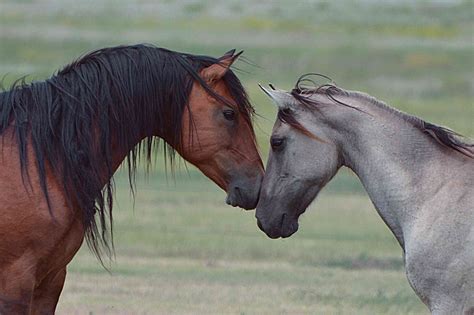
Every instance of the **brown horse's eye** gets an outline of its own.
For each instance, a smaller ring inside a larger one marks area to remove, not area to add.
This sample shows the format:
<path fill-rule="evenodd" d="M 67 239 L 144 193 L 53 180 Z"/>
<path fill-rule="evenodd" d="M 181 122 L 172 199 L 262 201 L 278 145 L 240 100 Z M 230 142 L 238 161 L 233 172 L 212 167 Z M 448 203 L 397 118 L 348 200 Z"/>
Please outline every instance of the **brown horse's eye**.
<path fill-rule="evenodd" d="M 272 149 L 275 150 L 282 148 L 282 147 L 284 143 L 284 138 L 275 137 L 271 137 L 271 139 L 270 141 Z"/>
<path fill-rule="evenodd" d="M 225 118 L 226 119 L 230 121 L 236 120 L 235 119 L 236 115 L 234 111 L 232 110 L 225 110 L 224 109 L 223 114 Z"/>

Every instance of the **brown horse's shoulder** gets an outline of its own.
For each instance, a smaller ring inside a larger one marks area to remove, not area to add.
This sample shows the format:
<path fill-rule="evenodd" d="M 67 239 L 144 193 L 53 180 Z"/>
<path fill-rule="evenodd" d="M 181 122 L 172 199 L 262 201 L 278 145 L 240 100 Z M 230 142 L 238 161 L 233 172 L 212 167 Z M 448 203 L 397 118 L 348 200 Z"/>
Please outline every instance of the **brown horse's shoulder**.
<path fill-rule="evenodd" d="M 32 145 L 27 144 L 27 165 L 28 177 L 24 180 L 22 179 L 18 147 L 11 131 L 7 129 L 0 137 L 0 259 L 0 270 L 6 270 L 6 265 L 13 266 L 18 265 L 18 268 L 25 268 L 35 273 L 35 277 L 47 272 L 51 268 L 64 266 L 70 261 L 81 245 L 84 237 L 84 231 L 79 211 L 72 209 L 68 206 L 66 197 L 57 180 L 47 166 L 46 171 L 49 198 L 51 202 L 51 209 L 49 209 L 45 196 L 39 185 L 39 175 L 35 164 L 29 161 L 35 161 Z M 0 272 L 0 281 L 4 275 Z"/>

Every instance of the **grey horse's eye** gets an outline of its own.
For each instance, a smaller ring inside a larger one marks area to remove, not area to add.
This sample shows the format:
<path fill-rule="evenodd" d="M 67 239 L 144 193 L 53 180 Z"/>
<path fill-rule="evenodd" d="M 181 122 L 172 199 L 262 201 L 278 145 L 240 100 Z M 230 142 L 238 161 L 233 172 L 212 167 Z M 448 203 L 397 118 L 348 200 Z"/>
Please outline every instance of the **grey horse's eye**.
<path fill-rule="evenodd" d="M 291 115 L 292 113 L 291 109 L 289 108 L 285 108 L 281 109 L 281 110 L 284 115 Z"/>
<path fill-rule="evenodd" d="M 278 137 L 271 137 L 270 141 L 272 149 L 274 150 L 281 149 L 283 146 L 284 142 L 284 138 Z"/>

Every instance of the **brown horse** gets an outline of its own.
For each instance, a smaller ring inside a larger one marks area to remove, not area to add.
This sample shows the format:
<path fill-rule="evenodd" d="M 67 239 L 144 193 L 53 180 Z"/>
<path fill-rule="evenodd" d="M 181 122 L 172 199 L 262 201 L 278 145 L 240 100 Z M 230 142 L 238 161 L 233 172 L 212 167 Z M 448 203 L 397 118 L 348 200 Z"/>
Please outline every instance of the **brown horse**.
<path fill-rule="evenodd" d="M 100 253 L 110 254 L 113 250 L 111 239 L 113 188 L 112 176 L 123 160 L 127 160 L 130 181 L 132 185 L 138 158 L 144 155 L 148 162 L 161 137 L 166 143 L 165 147 L 172 158 L 175 150 L 228 193 L 227 203 L 248 209 L 256 207 L 263 171 L 263 167 L 257 148 L 251 121 L 253 110 L 239 80 L 229 68 L 239 54 L 230 51 L 219 59 L 175 52 L 147 45 L 137 45 L 102 49 L 91 53 L 72 63 L 46 81 L 14 84 L 10 90 L 0 94 L 0 314 L 53 314 L 66 277 L 66 267 L 82 244 L 84 238 L 100 259 Z"/>

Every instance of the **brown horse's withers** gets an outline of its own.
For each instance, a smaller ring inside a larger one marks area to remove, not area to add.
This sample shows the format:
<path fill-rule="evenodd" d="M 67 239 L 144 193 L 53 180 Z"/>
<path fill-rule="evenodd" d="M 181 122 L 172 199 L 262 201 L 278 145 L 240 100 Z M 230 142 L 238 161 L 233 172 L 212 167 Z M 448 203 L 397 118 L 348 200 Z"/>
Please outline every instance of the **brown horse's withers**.
<path fill-rule="evenodd" d="M 258 198 L 263 168 L 256 146 L 251 120 L 252 109 L 239 81 L 229 68 L 238 55 L 232 51 L 219 59 L 174 52 L 150 46 L 139 45 L 104 49 L 90 54 L 73 63 L 48 80 L 27 85 L 18 85 L 0 95 L 0 314 L 53 314 L 66 277 L 66 267 L 82 244 L 84 236 L 96 254 L 109 248 L 107 223 L 112 224 L 112 192 L 111 177 L 124 159 L 128 161 L 130 176 L 134 174 L 136 162 L 142 152 L 149 159 L 158 137 L 166 141 L 170 150 L 176 150 L 228 193 L 227 203 L 245 208 L 254 208 Z"/>

